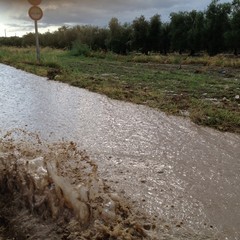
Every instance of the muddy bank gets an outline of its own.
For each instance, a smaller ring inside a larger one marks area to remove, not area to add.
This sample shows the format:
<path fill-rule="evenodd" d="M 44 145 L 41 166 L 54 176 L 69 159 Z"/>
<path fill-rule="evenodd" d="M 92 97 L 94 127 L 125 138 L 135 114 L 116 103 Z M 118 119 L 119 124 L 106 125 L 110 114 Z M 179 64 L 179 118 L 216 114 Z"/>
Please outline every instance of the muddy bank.
<path fill-rule="evenodd" d="M 99 177 L 97 165 L 91 161 L 84 151 L 79 151 L 73 142 L 65 142 L 53 144 L 43 144 L 37 136 L 33 134 L 28 134 L 22 130 L 5 135 L 0 141 L 0 184 L 1 188 L 0 193 L 0 222 L 1 234 L 3 239 L 72 239 L 133 239 L 214 239 L 213 235 L 196 234 L 193 230 L 182 227 L 180 222 L 178 226 L 173 226 L 169 223 L 155 219 L 142 212 L 137 211 L 130 203 L 119 194 L 110 190 L 109 186 Z M 19 136 L 26 136 L 20 141 L 13 138 L 14 133 L 19 140 Z"/>

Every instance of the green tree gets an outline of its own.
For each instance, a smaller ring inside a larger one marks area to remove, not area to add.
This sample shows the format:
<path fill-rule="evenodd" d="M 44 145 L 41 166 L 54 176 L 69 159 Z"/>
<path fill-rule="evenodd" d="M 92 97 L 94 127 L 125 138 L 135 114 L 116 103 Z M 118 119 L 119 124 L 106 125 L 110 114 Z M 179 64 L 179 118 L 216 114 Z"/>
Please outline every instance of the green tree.
<path fill-rule="evenodd" d="M 45 34 L 40 34 L 39 37 L 41 45 L 41 46 L 45 47 L 49 47 L 56 48 L 58 47 L 58 42 L 55 34 L 48 31 L 49 32 L 43 33 Z"/>
<path fill-rule="evenodd" d="M 109 34 L 109 30 L 105 28 L 97 28 L 95 32 L 94 33 L 93 38 L 93 42 L 92 49 L 95 50 L 102 50 L 106 51 L 107 49 L 107 41 Z"/>
<path fill-rule="evenodd" d="M 121 36 L 122 32 L 122 28 L 117 18 L 112 18 L 109 22 L 108 26 L 109 26 L 110 33 L 109 35 L 108 46 L 112 52 L 119 53 L 121 48 L 122 48 Z"/>
<path fill-rule="evenodd" d="M 227 45 L 229 48 L 234 50 L 234 54 L 237 55 L 238 55 L 238 51 L 240 48 L 240 0 L 234 0 L 232 3 L 232 9 L 230 17 L 230 30 L 225 33 L 225 37 L 227 44 Z"/>
<path fill-rule="evenodd" d="M 16 36 L 14 37 L 0 37 L 0 47 L 1 45 L 6 46 L 10 46 L 21 47 L 22 45 L 22 38 Z"/>
<path fill-rule="evenodd" d="M 231 11 L 231 4 L 229 3 L 224 3 L 220 4 L 218 0 L 212 0 L 211 4 L 209 5 L 205 14 L 206 14 L 205 29 L 206 32 L 205 37 L 206 35 L 207 49 L 209 55 L 215 55 L 220 52 L 224 50 L 225 50 L 225 42 L 224 35 L 230 27 L 229 19 L 229 15 Z"/>
<path fill-rule="evenodd" d="M 56 40 L 56 42 L 55 43 L 57 48 L 64 48 L 71 49 L 72 45 L 73 42 L 77 39 L 77 35 L 73 28 L 71 28 L 67 26 L 62 26 L 55 32 L 54 33 L 54 37 Z"/>
<path fill-rule="evenodd" d="M 108 46 L 110 50 L 116 53 L 121 54 L 126 54 L 129 48 L 128 43 L 130 40 L 131 27 L 127 24 L 122 25 L 119 23 L 117 18 L 112 18 L 109 23 L 110 34 L 109 35 L 108 42 Z"/>
<path fill-rule="evenodd" d="M 22 43 L 24 47 L 31 46 L 35 45 L 36 40 L 35 39 L 35 34 L 33 33 L 29 33 L 25 34 L 22 38 Z"/>
<path fill-rule="evenodd" d="M 95 33 L 98 29 L 97 27 L 89 25 L 84 25 L 86 26 L 78 26 L 77 30 L 76 28 L 75 30 L 74 28 L 75 34 L 81 43 L 86 44 L 88 45 L 90 49 L 92 49 L 94 44 L 94 37 Z"/>
<path fill-rule="evenodd" d="M 132 43 L 133 49 L 141 52 L 145 54 L 148 54 L 149 49 L 150 51 L 149 42 L 149 23 L 145 18 L 144 16 L 140 16 L 140 17 L 135 19 L 132 24 L 133 31 L 132 38 Z"/>
<path fill-rule="evenodd" d="M 176 13 L 171 13 L 170 16 L 171 19 L 170 26 L 171 46 L 174 51 L 179 51 L 180 54 L 188 48 L 188 44 L 187 39 L 188 39 L 189 23 L 188 13 L 186 12 L 180 12 Z"/>
<path fill-rule="evenodd" d="M 150 19 L 149 28 L 149 47 L 151 51 L 155 51 L 156 52 L 160 51 L 161 45 L 161 31 L 162 23 L 160 19 L 160 15 L 156 14 Z"/>
<path fill-rule="evenodd" d="M 203 49 L 203 43 L 204 29 L 203 25 L 204 21 L 204 16 L 203 12 L 198 12 L 194 10 L 187 14 L 188 22 L 187 30 L 188 28 L 187 37 L 187 42 L 188 46 L 187 46 L 190 51 L 190 55 L 192 56 L 196 53 L 195 52 L 199 51 Z"/>

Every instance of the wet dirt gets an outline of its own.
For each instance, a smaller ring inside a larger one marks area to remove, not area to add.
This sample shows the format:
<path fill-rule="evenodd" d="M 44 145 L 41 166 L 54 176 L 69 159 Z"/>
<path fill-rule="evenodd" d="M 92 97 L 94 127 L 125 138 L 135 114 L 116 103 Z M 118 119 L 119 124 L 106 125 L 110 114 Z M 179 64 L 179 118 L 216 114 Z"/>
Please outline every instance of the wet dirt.
<path fill-rule="evenodd" d="M 240 138 L 238 134 L 222 133 L 210 129 L 197 126 L 186 119 L 177 117 L 171 117 L 147 107 L 111 100 L 106 97 L 60 83 L 47 81 L 48 80 L 0 64 L 0 79 L 1 83 L 0 94 L 0 129 L 4 132 L 18 128 L 34 133 L 36 132 L 43 142 L 50 144 L 54 142 L 75 141 L 78 149 L 85 149 L 90 158 L 98 168 L 98 176 L 109 187 L 108 191 L 120 194 L 131 206 L 137 212 L 144 212 L 147 216 L 154 218 L 163 233 L 168 234 L 168 238 L 160 236 L 155 239 L 172 239 L 171 236 L 180 239 L 200 239 L 204 237 L 211 239 L 239 239 L 240 235 L 240 201 Z"/>
<path fill-rule="evenodd" d="M 15 130 L 5 134 L 0 140 L 0 184 L 1 188 L 0 195 L 0 219 L 1 233 L 4 238 L 21 240 L 26 239 L 78 239 L 83 240 L 106 239 L 133 240 L 144 239 L 148 240 L 161 239 L 214 239 L 212 234 L 195 233 L 192 229 L 185 228 L 181 222 L 176 226 L 172 226 L 170 222 L 161 221 L 137 210 L 132 203 L 112 189 L 99 177 L 97 165 L 88 157 L 84 151 L 79 151 L 75 143 L 71 142 L 65 142 L 50 144 L 41 142 L 38 135 L 28 133 L 22 130 Z"/>
<path fill-rule="evenodd" d="M 97 165 L 89 159 L 85 152 L 79 151 L 73 142 L 47 145 L 40 142 L 38 136 L 19 130 L 8 133 L 0 140 L 0 151 L 1 149 L 0 161 L 1 211 L 0 209 L 1 223 L 8 229 L 7 234 L 16 239 L 132 239 L 155 239 L 153 232 L 157 228 L 153 221 L 148 221 L 141 213 L 133 212 L 127 202 L 116 193 L 111 192 L 108 187 L 98 176 L 97 169 Z M 13 139 L 17 136 L 18 141 Z M 11 231 L 12 236 L 8 233 Z M 31 143 L 27 142 L 31 139 Z M 22 137 L 20 141 L 20 134 Z"/>

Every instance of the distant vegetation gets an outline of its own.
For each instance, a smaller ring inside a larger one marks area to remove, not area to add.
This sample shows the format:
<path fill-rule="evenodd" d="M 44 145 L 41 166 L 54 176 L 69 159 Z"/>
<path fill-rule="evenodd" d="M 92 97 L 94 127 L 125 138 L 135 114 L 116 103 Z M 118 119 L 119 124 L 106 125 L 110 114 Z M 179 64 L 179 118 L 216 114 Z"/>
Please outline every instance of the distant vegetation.
<path fill-rule="evenodd" d="M 240 49 L 240 0 L 233 0 L 232 3 L 221 3 L 217 0 L 213 0 L 205 11 L 196 11 L 171 13 L 170 18 L 170 22 L 162 22 L 159 14 L 154 15 L 148 20 L 143 16 L 138 17 L 131 23 L 120 23 L 117 18 L 113 18 L 108 22 L 108 27 L 104 28 L 93 26 L 79 26 L 69 27 L 63 26 L 54 32 L 47 32 L 40 35 L 40 46 L 63 49 L 71 49 L 72 55 L 87 55 L 92 50 L 110 51 L 119 54 L 127 54 L 132 51 L 148 54 L 149 52 L 167 54 L 170 52 L 188 53 L 193 56 L 203 51 L 208 53 L 211 56 L 221 53 L 226 52 L 238 54 Z M 0 45 L 5 46 L 27 47 L 35 44 L 35 36 L 32 32 L 20 37 L 14 37 L 0 38 Z"/>

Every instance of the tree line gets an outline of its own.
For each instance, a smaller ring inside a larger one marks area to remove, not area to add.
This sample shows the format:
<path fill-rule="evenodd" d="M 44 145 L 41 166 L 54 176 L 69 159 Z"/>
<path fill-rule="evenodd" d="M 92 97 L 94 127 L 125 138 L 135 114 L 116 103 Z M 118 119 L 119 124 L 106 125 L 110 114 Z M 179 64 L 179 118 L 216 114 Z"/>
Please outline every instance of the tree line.
<path fill-rule="evenodd" d="M 153 52 L 165 54 L 175 51 L 180 53 L 187 52 L 192 56 L 202 51 L 206 51 L 210 56 L 225 52 L 233 52 L 236 56 L 239 52 L 240 46 L 240 0 L 234 0 L 230 3 L 219 3 L 219 0 L 213 0 L 207 7 L 205 11 L 199 11 L 193 10 L 189 12 L 184 12 L 170 13 L 170 22 L 162 22 L 160 14 L 156 14 L 148 20 L 143 16 L 138 17 L 130 23 L 121 24 L 117 18 L 112 18 L 109 22 L 107 27 L 88 26 L 75 26 L 71 27 L 63 26 L 54 32 L 47 32 L 39 35 L 41 47 L 48 47 L 66 49 L 71 49 L 76 42 L 84 45 L 93 50 L 111 51 L 118 54 L 126 54 L 133 51 L 140 52 L 146 54 Z M 29 33 L 21 37 L 14 37 L 0 38 L 0 45 L 23 47 L 30 46 L 35 44 L 35 34 Z"/>

